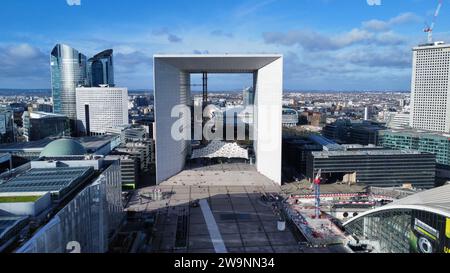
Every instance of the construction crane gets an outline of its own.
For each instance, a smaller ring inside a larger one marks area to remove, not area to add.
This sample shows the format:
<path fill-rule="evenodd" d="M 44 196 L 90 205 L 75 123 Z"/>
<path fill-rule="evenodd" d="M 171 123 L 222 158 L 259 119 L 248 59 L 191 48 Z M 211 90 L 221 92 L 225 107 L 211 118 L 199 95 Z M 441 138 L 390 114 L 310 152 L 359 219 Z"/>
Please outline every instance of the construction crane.
<path fill-rule="evenodd" d="M 436 22 L 443 4 L 443 0 L 439 0 L 438 6 L 434 14 L 433 20 L 431 26 L 427 24 L 426 29 L 425 27 L 424 32 L 428 34 L 428 43 L 433 43 L 433 33 Z"/>
<path fill-rule="evenodd" d="M 320 204 L 320 190 L 321 178 L 322 170 L 320 169 L 317 174 L 313 182 L 314 182 L 315 203 L 315 213 L 316 219 L 319 219 L 321 215 Z"/>

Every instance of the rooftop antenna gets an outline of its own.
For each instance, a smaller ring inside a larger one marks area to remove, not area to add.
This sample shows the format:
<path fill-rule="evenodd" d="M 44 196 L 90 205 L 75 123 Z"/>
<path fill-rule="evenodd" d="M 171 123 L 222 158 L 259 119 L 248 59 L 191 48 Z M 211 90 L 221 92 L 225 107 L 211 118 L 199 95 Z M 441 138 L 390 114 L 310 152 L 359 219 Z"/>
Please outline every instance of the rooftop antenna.
<path fill-rule="evenodd" d="M 428 43 L 433 43 L 433 33 L 436 22 L 443 4 L 443 0 L 439 0 L 439 2 L 436 10 L 434 14 L 433 20 L 431 26 L 430 26 L 427 24 L 426 28 L 424 30 L 425 33 L 428 33 Z"/>

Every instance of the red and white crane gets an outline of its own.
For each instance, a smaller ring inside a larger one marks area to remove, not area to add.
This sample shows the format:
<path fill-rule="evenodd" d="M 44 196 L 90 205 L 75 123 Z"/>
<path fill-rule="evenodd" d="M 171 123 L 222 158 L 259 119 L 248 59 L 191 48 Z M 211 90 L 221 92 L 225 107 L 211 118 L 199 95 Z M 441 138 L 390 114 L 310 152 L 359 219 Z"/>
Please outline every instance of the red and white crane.
<path fill-rule="evenodd" d="M 443 4 L 443 0 L 439 0 L 438 6 L 434 14 L 433 20 L 431 25 L 429 26 L 428 24 L 427 26 L 424 30 L 425 33 L 428 33 L 428 43 L 433 43 L 433 33 L 436 22 Z"/>
<path fill-rule="evenodd" d="M 320 185 L 322 181 L 322 177 L 321 179 L 322 174 L 322 170 L 320 169 L 317 174 L 313 182 L 314 184 L 315 202 L 315 216 L 317 219 L 320 218 L 321 214 L 320 203 Z"/>

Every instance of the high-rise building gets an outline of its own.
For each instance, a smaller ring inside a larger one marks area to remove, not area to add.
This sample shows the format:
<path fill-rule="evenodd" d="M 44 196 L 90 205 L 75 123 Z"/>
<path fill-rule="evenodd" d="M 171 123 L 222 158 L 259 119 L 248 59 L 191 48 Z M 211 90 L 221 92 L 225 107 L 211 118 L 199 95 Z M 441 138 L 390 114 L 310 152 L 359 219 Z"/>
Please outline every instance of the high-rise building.
<path fill-rule="evenodd" d="M 125 88 L 116 88 L 104 86 L 105 87 L 81 87 L 76 89 L 76 110 L 78 122 L 78 133 L 91 136 L 94 135 L 101 135 L 107 133 L 107 129 L 129 124 L 128 111 L 128 90 Z"/>
<path fill-rule="evenodd" d="M 14 114 L 13 109 L 9 106 L 5 105 L 1 105 L 0 108 L 0 143 L 10 143 L 15 142 L 15 133 L 14 118 Z"/>
<path fill-rule="evenodd" d="M 435 42 L 437 43 L 422 45 L 414 48 L 412 81 L 411 112 L 410 123 L 413 128 L 450 133 L 450 45 L 442 42 Z"/>
<path fill-rule="evenodd" d="M 88 60 L 88 71 L 89 85 L 93 87 L 98 87 L 101 85 L 108 85 L 112 87 L 114 86 L 114 79 L 113 56 L 113 49 L 108 49 L 96 55 Z"/>
<path fill-rule="evenodd" d="M 243 90 L 243 98 L 244 104 L 245 106 L 254 105 L 255 93 L 253 88 L 251 87 L 249 87 Z"/>
<path fill-rule="evenodd" d="M 76 100 L 76 93 L 75 89 L 78 87 L 97 87 L 104 85 L 114 86 L 113 49 L 106 50 L 87 60 L 87 57 L 78 51 L 64 44 L 57 44 L 52 51 L 51 56 L 52 95 L 54 104 L 53 112 L 57 114 L 62 114 L 68 117 L 70 121 L 70 128 L 73 134 L 79 131 L 77 127 Z"/>
<path fill-rule="evenodd" d="M 62 114 L 68 117 L 70 121 L 70 125 L 72 132 L 75 132 L 76 126 L 76 96 L 75 89 L 79 86 L 85 86 L 88 84 L 87 75 L 87 61 L 86 56 L 74 49 L 64 44 L 57 44 L 51 52 L 51 68 L 52 92 L 54 107 L 53 111 L 57 114 Z"/>

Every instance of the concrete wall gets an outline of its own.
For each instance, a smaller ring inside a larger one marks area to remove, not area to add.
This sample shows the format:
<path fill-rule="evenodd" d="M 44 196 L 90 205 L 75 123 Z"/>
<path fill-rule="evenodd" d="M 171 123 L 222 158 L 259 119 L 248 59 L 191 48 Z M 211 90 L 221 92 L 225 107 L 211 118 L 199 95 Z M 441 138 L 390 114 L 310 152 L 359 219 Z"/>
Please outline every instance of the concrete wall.
<path fill-rule="evenodd" d="M 154 90 L 158 90 L 154 93 L 155 99 L 155 133 L 156 149 L 155 153 L 156 157 L 156 180 L 158 184 L 183 170 L 185 162 L 185 155 L 184 151 L 186 147 L 185 141 L 178 141 L 172 138 L 171 130 L 173 125 L 179 118 L 172 118 L 171 116 L 173 107 L 186 102 L 181 97 L 181 86 L 187 82 L 182 82 L 182 73 L 175 67 L 155 59 L 154 66 Z"/>
<path fill-rule="evenodd" d="M 255 149 L 257 160 L 257 171 L 266 176 L 275 182 L 281 184 L 282 141 L 282 101 L 283 79 L 283 57 L 279 59 L 259 70 L 257 74 L 256 85 L 255 108 Z"/>

